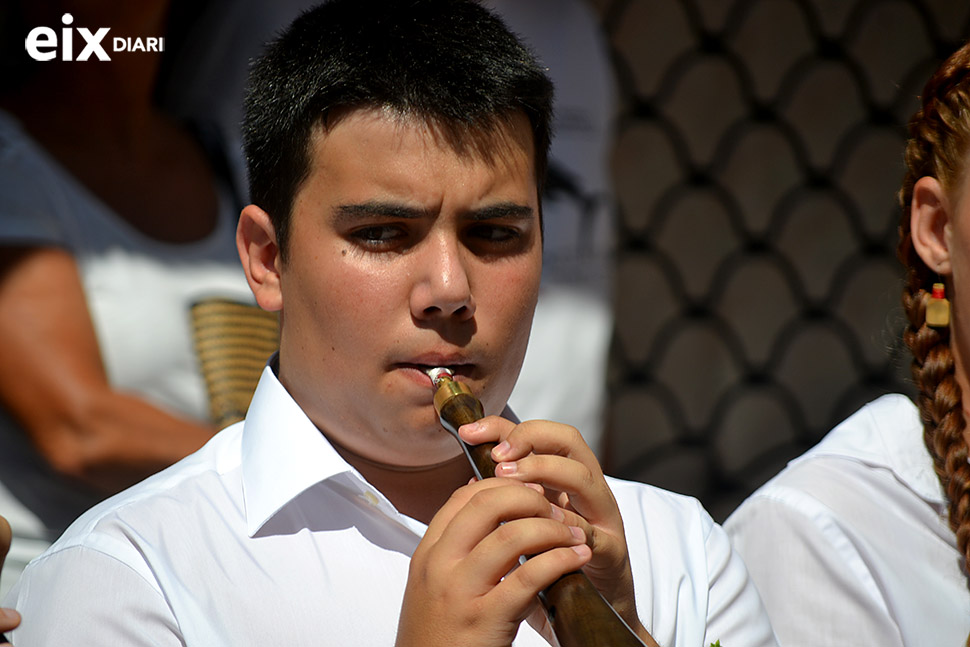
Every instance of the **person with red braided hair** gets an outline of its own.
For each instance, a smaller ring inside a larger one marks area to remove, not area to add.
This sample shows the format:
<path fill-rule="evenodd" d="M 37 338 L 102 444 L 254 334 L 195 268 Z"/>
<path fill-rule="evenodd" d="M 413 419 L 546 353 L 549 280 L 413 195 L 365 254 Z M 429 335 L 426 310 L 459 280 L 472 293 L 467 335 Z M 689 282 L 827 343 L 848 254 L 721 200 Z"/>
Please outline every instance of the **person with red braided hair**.
<path fill-rule="evenodd" d="M 903 303 L 908 320 L 903 339 L 913 354 L 912 373 L 918 393 L 916 404 L 900 394 L 887 395 L 870 403 L 831 431 L 821 443 L 796 460 L 743 503 L 724 525 L 761 592 L 781 646 L 824 645 L 933 646 L 970 644 L 970 472 L 967 421 L 970 405 L 970 344 L 970 308 L 970 42 L 948 58 L 925 85 L 920 108 L 910 120 L 910 139 L 905 152 L 906 174 L 898 197 L 903 208 L 898 255 L 905 268 Z"/>

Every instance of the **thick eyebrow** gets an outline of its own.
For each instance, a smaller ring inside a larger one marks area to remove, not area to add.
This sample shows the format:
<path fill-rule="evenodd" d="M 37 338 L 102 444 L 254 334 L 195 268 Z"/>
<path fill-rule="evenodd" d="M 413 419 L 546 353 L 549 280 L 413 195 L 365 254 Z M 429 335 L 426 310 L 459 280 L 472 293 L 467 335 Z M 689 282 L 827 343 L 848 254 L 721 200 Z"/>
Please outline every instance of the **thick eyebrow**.
<path fill-rule="evenodd" d="M 472 210 L 465 214 L 465 217 L 475 221 L 480 221 L 497 219 L 510 220 L 532 220 L 535 216 L 535 210 L 530 206 L 509 202 L 505 202 Z"/>
<path fill-rule="evenodd" d="M 374 201 L 370 201 L 362 203 L 343 205 L 339 205 L 333 209 L 337 220 L 348 223 L 359 220 L 377 217 L 385 217 L 405 219 L 416 219 L 433 215 L 431 211 L 412 207 L 397 203 Z"/>
<path fill-rule="evenodd" d="M 348 223 L 359 220 L 377 217 L 384 217 L 406 219 L 417 219 L 427 217 L 434 217 L 436 211 L 407 206 L 399 203 L 375 201 L 370 201 L 362 203 L 339 205 L 333 209 L 337 220 Z M 481 221 L 502 219 L 507 220 L 529 220 L 534 218 L 535 214 L 534 210 L 531 206 L 510 202 L 503 202 L 468 211 L 462 216 L 474 221 Z"/>

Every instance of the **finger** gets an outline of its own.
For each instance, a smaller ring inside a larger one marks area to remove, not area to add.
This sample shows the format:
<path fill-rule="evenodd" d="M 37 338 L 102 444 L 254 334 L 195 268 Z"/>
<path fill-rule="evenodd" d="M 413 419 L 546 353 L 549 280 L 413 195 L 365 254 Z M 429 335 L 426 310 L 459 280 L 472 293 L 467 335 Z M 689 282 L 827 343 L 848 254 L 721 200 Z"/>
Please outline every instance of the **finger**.
<path fill-rule="evenodd" d="M 9 550 L 12 539 L 12 532 L 8 522 L 3 516 L 0 516 L 0 564 L 1 566 Z"/>
<path fill-rule="evenodd" d="M 581 544 L 577 546 L 555 548 L 532 557 L 510 573 L 493 590 L 487 597 L 500 599 L 500 604 L 518 608 L 530 608 L 529 604 L 533 598 L 565 574 L 581 569 L 590 560 L 591 552 L 587 546 Z"/>
<path fill-rule="evenodd" d="M 0 632 L 4 632 L 9 631 L 17 627 L 21 621 L 21 617 L 19 613 L 12 609 L 0 608 Z"/>
<path fill-rule="evenodd" d="M 549 498 L 560 506 L 567 510 L 572 509 L 593 523 L 610 520 L 616 516 L 616 502 L 600 470 L 591 471 L 587 465 L 574 459 L 556 455 L 540 454 L 530 454 L 518 460 L 501 462 L 496 465 L 495 473 L 497 477 L 536 483 L 545 489 Z"/>
<path fill-rule="evenodd" d="M 489 479 L 479 484 L 466 487 L 471 491 L 471 495 L 441 532 L 438 542 L 448 547 L 441 555 L 446 559 L 458 560 L 464 558 L 486 537 L 504 523 L 523 518 L 543 518 L 547 519 L 562 518 L 560 512 L 539 493 L 519 482 L 502 479 Z"/>
<path fill-rule="evenodd" d="M 580 462 L 593 472 L 602 473 L 598 460 L 577 429 L 569 425 L 541 420 L 530 420 L 516 425 L 501 437 L 503 441 L 492 453 L 496 461 L 516 460 L 531 453 L 563 456 Z M 487 421 L 486 425 L 493 425 L 493 421 Z"/>
<path fill-rule="evenodd" d="M 531 454 L 512 464 L 501 463 L 497 466 L 496 474 L 502 478 L 540 482 L 550 495 L 557 493 L 556 502 L 563 512 L 565 524 L 580 528 L 585 534 L 587 544 L 595 554 L 591 567 L 608 571 L 626 562 L 626 548 L 623 522 L 611 491 L 603 478 L 589 472 L 586 467 L 577 461 L 559 456 Z"/>
<path fill-rule="evenodd" d="M 567 526 L 557 519 L 535 518 L 513 520 L 500 526 L 487 535 L 471 552 L 462 566 L 473 572 L 481 573 L 493 587 L 519 565 L 523 555 L 535 556 L 560 547 L 588 549 L 585 543 L 585 533 L 579 528 Z"/>
<path fill-rule="evenodd" d="M 537 484 L 546 491 L 547 499 L 561 507 L 567 513 L 567 524 L 581 527 L 586 534 L 590 546 L 596 549 L 598 542 L 613 542 L 613 535 L 622 536 L 622 524 L 613 495 L 606 482 L 598 462 L 575 428 L 567 425 L 538 420 L 524 422 L 517 425 L 503 418 L 489 417 L 481 420 L 475 425 L 465 425 L 461 431 L 467 442 L 501 441 L 493 451 L 493 457 L 504 459 L 496 465 L 496 476 Z M 606 533 L 603 537 L 597 526 L 602 526 Z"/>
<path fill-rule="evenodd" d="M 515 461 L 531 454 L 556 455 L 574 460 L 582 464 L 598 478 L 602 476 L 602 470 L 596 457 L 576 428 L 567 425 L 541 420 L 532 420 L 516 424 L 503 418 L 492 416 L 462 427 L 459 431 L 465 441 L 472 444 L 491 442 L 497 443 L 492 452 L 492 457 L 496 463 Z"/>
<path fill-rule="evenodd" d="M 513 431 L 517 424 L 500 416 L 492 416 L 485 417 L 475 422 L 459 427 L 459 434 L 466 443 L 473 445 L 477 445 L 489 442 L 499 443 Z"/>
<path fill-rule="evenodd" d="M 507 463 L 516 461 L 532 454 L 561 456 L 576 461 L 584 466 L 588 472 L 574 472 L 589 482 L 601 482 L 603 475 L 602 469 L 595 455 L 575 427 L 541 420 L 534 420 L 516 424 L 503 418 L 491 416 L 460 428 L 460 433 L 465 441 L 472 444 L 479 444 L 487 442 L 496 442 L 497 446 L 492 449 L 492 458 L 498 463 Z M 583 486 L 580 480 L 579 487 Z"/>
<path fill-rule="evenodd" d="M 481 491 L 504 486 L 509 484 L 509 480 L 487 479 L 482 481 L 474 480 L 454 491 L 449 498 L 433 517 L 425 534 L 425 540 L 433 544 L 438 541 L 457 513 L 467 505 L 468 501 Z"/>

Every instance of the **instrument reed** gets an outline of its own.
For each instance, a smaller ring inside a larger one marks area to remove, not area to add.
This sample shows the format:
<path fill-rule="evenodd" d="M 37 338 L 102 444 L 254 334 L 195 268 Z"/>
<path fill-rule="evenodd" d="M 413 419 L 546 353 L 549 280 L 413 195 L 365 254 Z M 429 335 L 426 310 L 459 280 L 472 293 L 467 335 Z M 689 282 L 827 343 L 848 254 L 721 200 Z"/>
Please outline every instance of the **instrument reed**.
<path fill-rule="evenodd" d="M 646 647 L 604 598 L 581 570 L 565 574 L 542 592 L 539 596 L 560 647 Z M 452 372 L 445 367 L 428 370 L 434 388 L 434 405 L 443 427 L 455 437 L 469 461 L 477 478 L 482 479 L 494 476 L 495 461 L 490 457 L 494 442 L 470 446 L 459 437 L 458 428 L 484 417 L 482 404 L 465 384 L 454 380 Z"/>

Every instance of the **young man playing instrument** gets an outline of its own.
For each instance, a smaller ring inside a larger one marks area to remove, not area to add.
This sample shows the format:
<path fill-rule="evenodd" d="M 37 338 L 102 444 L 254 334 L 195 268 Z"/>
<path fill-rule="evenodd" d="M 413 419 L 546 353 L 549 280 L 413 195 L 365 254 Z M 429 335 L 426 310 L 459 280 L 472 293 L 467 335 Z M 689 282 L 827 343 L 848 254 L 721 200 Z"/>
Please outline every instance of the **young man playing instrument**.
<path fill-rule="evenodd" d="M 236 242 L 258 304 L 281 313 L 281 348 L 264 372 L 245 422 L 224 430 L 200 452 L 90 511 L 26 571 L 11 600 L 26 619 L 12 637 L 26 645 L 448 645 L 544 645 L 548 630 L 535 596 L 560 576 L 580 568 L 646 644 L 697 646 L 719 639 L 726 645 L 774 645 L 773 636 L 757 594 L 723 533 L 695 501 L 646 486 L 607 479 L 576 429 L 548 422 L 517 423 L 502 414 L 526 349 L 541 271 L 540 189 L 548 144 L 552 86 L 534 59 L 494 16 L 467 0 L 336 0 L 300 17 L 254 66 L 245 123 L 252 203 L 241 214 Z M 445 366 L 483 402 L 487 418 L 461 430 L 468 443 L 496 442 L 497 477 L 475 482 L 460 448 L 435 417 L 428 369 Z M 45 618 L 42 609 L 59 609 L 58 618 Z"/>

